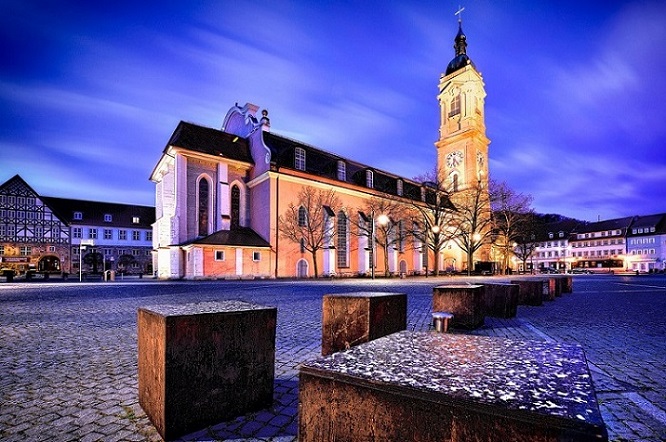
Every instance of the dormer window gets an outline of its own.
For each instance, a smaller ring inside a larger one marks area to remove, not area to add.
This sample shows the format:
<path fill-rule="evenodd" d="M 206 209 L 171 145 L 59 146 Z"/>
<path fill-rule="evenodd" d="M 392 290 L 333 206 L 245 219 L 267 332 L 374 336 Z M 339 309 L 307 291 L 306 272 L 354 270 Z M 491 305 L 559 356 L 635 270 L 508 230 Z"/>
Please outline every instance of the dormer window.
<path fill-rule="evenodd" d="M 548 236 L 551 240 L 554 236 L 552 232 L 549 232 Z"/>
<path fill-rule="evenodd" d="M 76 220 L 82 220 L 82 212 L 74 212 L 73 215 L 73 219 Z"/>
<path fill-rule="evenodd" d="M 304 149 L 299 147 L 298 146 L 295 150 L 294 165 L 295 168 L 299 170 L 304 171 L 306 170 L 306 154 Z"/>
<path fill-rule="evenodd" d="M 369 170 L 367 170 L 366 173 L 366 187 L 371 188 L 375 187 L 374 186 L 374 176 L 373 171 Z"/>
<path fill-rule="evenodd" d="M 558 235 L 561 239 L 562 238 L 564 237 L 564 232 L 562 231 L 560 231 Z"/>
<path fill-rule="evenodd" d="M 341 181 L 346 181 L 346 164 L 344 161 L 340 160 L 337 163 L 337 179 Z"/>
<path fill-rule="evenodd" d="M 400 179 L 398 179 L 396 185 L 396 191 L 398 196 L 403 196 L 403 181 Z"/>
<path fill-rule="evenodd" d="M 104 217 L 104 222 L 112 222 L 112 215 L 110 214 L 105 214 Z"/>
<path fill-rule="evenodd" d="M 133 224 L 139 224 L 140 222 L 140 218 L 138 216 L 134 216 L 132 219 Z"/>

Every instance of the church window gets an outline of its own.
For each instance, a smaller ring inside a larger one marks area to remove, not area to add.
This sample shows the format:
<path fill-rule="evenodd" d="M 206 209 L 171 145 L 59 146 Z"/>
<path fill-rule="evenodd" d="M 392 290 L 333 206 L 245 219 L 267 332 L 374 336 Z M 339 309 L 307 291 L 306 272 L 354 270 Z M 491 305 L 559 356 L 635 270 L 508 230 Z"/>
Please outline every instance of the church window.
<path fill-rule="evenodd" d="M 234 229 L 240 227 L 240 190 L 237 185 L 233 185 L 231 189 L 231 228 Z"/>
<path fill-rule="evenodd" d="M 462 95 L 458 94 L 451 100 L 450 105 L 450 110 L 449 117 L 452 117 L 460 114 L 461 112 L 461 96 Z"/>
<path fill-rule="evenodd" d="M 303 238 L 301 238 L 300 243 L 300 253 L 305 253 L 306 249 L 305 239 Z"/>
<path fill-rule="evenodd" d="M 369 170 L 367 170 L 366 173 L 366 187 L 371 188 L 375 187 L 374 186 L 374 176 L 373 171 Z"/>
<path fill-rule="evenodd" d="M 305 171 L 306 169 L 306 154 L 304 149 L 300 148 L 296 148 L 295 151 L 295 168 L 299 170 Z"/>
<path fill-rule="evenodd" d="M 198 191 L 198 236 L 204 236 L 208 235 L 209 205 L 210 197 L 209 184 L 207 179 L 203 178 L 199 180 Z"/>
<path fill-rule="evenodd" d="M 398 196 L 402 196 L 403 194 L 403 181 L 400 179 L 398 179 L 397 182 L 397 194 Z"/>
<path fill-rule="evenodd" d="M 307 223 L 307 213 L 305 207 L 301 206 L 300 206 L 298 210 L 298 226 L 301 227 L 306 227 Z"/>
<path fill-rule="evenodd" d="M 337 216 L 337 246 L 336 250 L 337 254 L 337 268 L 349 267 L 348 258 L 349 230 L 348 219 L 344 211 L 340 211 Z"/>
<path fill-rule="evenodd" d="M 340 160 L 337 163 L 337 179 L 343 181 L 347 180 L 346 179 L 346 164 L 344 161 Z"/>
<path fill-rule="evenodd" d="M 452 190 L 453 192 L 457 192 L 459 189 L 459 179 L 458 174 L 453 174 L 451 178 L 452 178 Z"/>

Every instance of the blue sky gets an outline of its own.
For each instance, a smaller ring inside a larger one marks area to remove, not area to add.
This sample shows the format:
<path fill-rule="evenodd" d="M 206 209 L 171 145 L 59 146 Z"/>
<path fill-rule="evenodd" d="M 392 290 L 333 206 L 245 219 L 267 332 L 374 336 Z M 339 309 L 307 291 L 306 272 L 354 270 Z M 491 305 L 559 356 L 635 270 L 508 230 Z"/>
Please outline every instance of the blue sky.
<path fill-rule="evenodd" d="M 269 110 L 272 131 L 409 178 L 433 170 L 440 114 L 436 97 L 439 77 L 454 54 L 457 1 L 307 1 L 70 2 L 0 1 L 0 104 L 0 183 L 17 173 L 43 195 L 154 205 L 154 185 L 147 179 L 179 120 L 220 128 L 225 114 L 234 103 L 251 102 Z M 590 220 L 666 212 L 666 13 L 665 1 L 485 1 L 464 2 L 463 28 L 467 36 L 469 55 L 486 80 L 486 130 L 490 140 L 490 176 L 534 197 L 535 210 Z"/>

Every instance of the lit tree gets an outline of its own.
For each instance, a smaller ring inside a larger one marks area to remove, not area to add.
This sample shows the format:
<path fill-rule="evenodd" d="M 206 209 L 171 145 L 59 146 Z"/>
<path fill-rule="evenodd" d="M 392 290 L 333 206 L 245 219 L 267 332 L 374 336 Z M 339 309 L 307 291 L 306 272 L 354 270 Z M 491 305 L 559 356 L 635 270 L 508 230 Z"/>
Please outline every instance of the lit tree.
<path fill-rule="evenodd" d="M 510 188 L 506 182 L 502 182 L 490 181 L 490 192 L 491 206 L 493 214 L 494 245 L 502 257 L 502 270 L 508 269 L 510 258 L 518 244 L 518 240 L 524 237 L 533 213 L 531 209 L 532 197 L 518 192 Z"/>
<path fill-rule="evenodd" d="M 389 276 L 389 249 L 398 247 L 405 237 L 405 230 L 404 221 L 406 217 L 406 209 L 405 205 L 387 195 L 383 197 L 371 197 L 366 206 L 358 210 L 369 217 L 366 221 L 360 217 L 354 219 L 350 217 L 350 221 L 356 228 L 352 231 L 358 236 L 364 236 L 369 238 L 373 243 L 373 217 L 374 219 L 374 244 L 383 249 L 384 272 L 385 276 Z M 371 246 L 370 259 L 370 266 L 374 269 L 375 261 L 374 251 Z"/>
<path fill-rule="evenodd" d="M 291 203 L 285 213 L 279 216 L 278 223 L 278 229 L 282 237 L 300 245 L 302 251 L 308 251 L 312 257 L 315 278 L 319 277 L 317 255 L 318 251 L 330 245 L 335 231 L 334 217 L 330 214 L 335 212 L 335 208 L 340 206 L 340 201 L 333 190 L 316 189 L 307 185 L 299 192 L 297 203 Z"/>
<path fill-rule="evenodd" d="M 467 257 L 467 273 L 471 274 L 474 263 L 474 254 L 485 245 L 491 244 L 492 222 L 490 200 L 487 184 L 481 177 L 477 182 L 453 194 L 452 199 L 456 209 L 453 218 L 452 226 L 453 230 L 453 239 Z"/>
<path fill-rule="evenodd" d="M 414 178 L 415 181 L 422 183 L 423 198 L 413 202 L 413 207 L 415 227 L 411 233 L 429 250 L 433 252 L 434 260 L 434 273 L 438 274 L 440 253 L 448 241 L 452 240 L 457 230 L 451 226 L 454 225 L 455 208 L 451 201 L 451 195 L 447 183 L 439 178 L 443 174 L 438 174 L 437 169 L 433 171 Z M 426 264 L 426 277 L 429 270 Z"/>

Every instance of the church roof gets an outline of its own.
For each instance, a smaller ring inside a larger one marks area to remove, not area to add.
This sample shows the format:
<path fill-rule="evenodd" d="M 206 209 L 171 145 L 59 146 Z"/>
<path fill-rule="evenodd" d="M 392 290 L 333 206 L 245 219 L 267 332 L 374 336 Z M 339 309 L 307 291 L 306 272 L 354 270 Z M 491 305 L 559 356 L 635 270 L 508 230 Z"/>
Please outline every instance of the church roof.
<path fill-rule="evenodd" d="M 192 244 L 211 245 L 242 246 L 267 248 L 271 245 L 262 238 L 252 229 L 244 227 L 241 227 L 229 230 L 220 230 L 208 236 L 185 242 L 181 246 Z"/>
<path fill-rule="evenodd" d="M 219 130 L 181 121 L 173 133 L 164 151 L 170 146 L 174 146 L 184 148 L 189 150 L 206 154 L 218 156 L 248 163 L 254 164 L 250 151 L 248 143 L 246 139 Z"/>
<path fill-rule="evenodd" d="M 413 181 L 320 149 L 304 143 L 278 135 L 272 132 L 263 132 L 264 142 L 271 151 L 272 160 L 278 167 L 295 169 L 295 154 L 296 148 L 304 149 L 306 153 L 306 167 L 304 172 L 314 175 L 341 181 L 338 176 L 338 163 L 342 161 L 345 165 L 345 175 L 344 182 L 365 187 L 366 183 L 366 171 L 371 170 L 373 174 L 373 189 L 389 194 L 398 195 L 398 181 L 402 181 L 402 197 L 420 200 L 421 196 L 421 184 Z"/>

